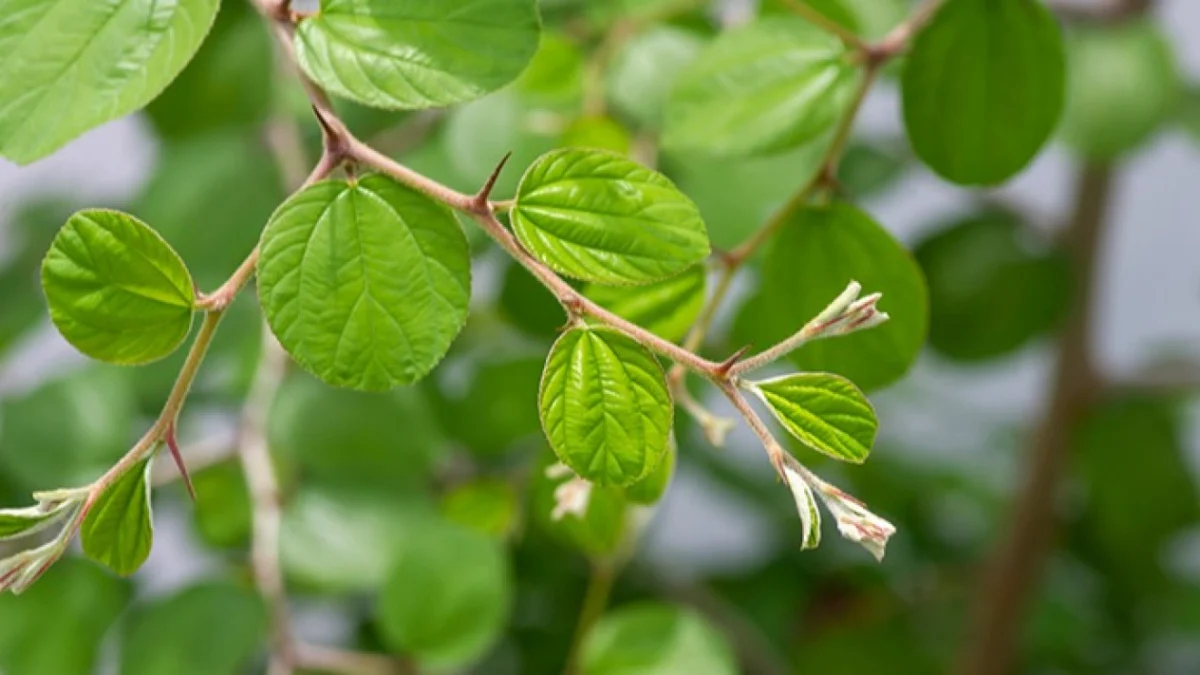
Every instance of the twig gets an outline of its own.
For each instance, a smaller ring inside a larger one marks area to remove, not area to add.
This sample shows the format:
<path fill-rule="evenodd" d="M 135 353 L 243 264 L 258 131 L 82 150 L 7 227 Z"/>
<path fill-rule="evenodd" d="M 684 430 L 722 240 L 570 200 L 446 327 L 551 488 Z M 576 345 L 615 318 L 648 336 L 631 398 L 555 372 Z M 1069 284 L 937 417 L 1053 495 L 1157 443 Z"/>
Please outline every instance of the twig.
<path fill-rule="evenodd" d="M 837 37 L 849 47 L 857 51 L 865 51 L 868 46 L 859 35 L 828 17 L 810 5 L 804 0 L 784 0 L 784 4 L 788 6 L 792 11 L 807 21 Z"/>
<path fill-rule="evenodd" d="M 1072 286 L 1078 296 L 1059 339 L 1049 402 L 1030 447 L 1026 478 L 1015 505 L 1008 531 L 991 555 L 982 585 L 972 631 L 956 672 L 966 675 L 999 675 L 1012 672 L 1019 630 L 1028 600 L 1040 577 L 1055 524 L 1054 505 L 1072 441 L 1074 428 L 1103 385 L 1095 369 L 1088 337 L 1094 301 L 1094 268 L 1107 216 L 1113 172 L 1110 166 L 1085 166 L 1081 172 L 1075 194 L 1075 210 L 1064 241 L 1072 258 Z"/>
<path fill-rule="evenodd" d="M 584 599 L 570 649 L 565 670 L 566 675 L 577 675 L 580 671 L 581 650 L 585 639 L 593 626 L 603 613 L 609 599 L 616 577 L 616 566 L 609 561 L 599 560 L 593 562 Z"/>

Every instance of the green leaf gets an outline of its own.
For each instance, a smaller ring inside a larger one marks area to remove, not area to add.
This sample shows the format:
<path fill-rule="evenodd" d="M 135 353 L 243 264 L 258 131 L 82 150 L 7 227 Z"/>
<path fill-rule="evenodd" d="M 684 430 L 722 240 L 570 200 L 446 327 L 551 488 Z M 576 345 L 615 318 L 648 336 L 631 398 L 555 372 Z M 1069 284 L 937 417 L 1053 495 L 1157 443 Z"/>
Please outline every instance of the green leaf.
<path fill-rule="evenodd" d="M 1067 44 L 1069 70 L 1067 104 L 1061 128 L 1062 139 L 1076 152 L 1088 158 L 1104 160 L 1129 152 L 1150 138 L 1169 118 L 1175 110 L 1181 88 L 1180 77 L 1169 41 L 1152 19 L 1136 19 L 1112 25 L 1079 27 L 1069 34 Z"/>
<path fill-rule="evenodd" d="M 0 473 L 17 483 L 26 491 L 45 489 L 49 487 L 87 484 L 105 471 L 126 452 L 135 421 L 136 408 L 128 370 L 99 364 L 90 364 L 83 369 L 52 379 L 29 393 L 0 400 Z"/>
<path fill-rule="evenodd" d="M 840 39 L 796 17 L 769 17 L 723 34 L 695 59 L 679 78 L 665 107 L 663 144 L 669 148 L 699 150 L 719 155 L 736 156 L 772 153 L 796 147 L 827 132 L 843 114 L 861 74 L 849 61 L 847 51 Z"/>
<path fill-rule="evenodd" d="M 96 2 L 89 0 L 8 0 L 0 13 L 0 54 L 5 55 L 4 76 L 0 81 L 0 154 L 22 165 L 47 156 L 83 132 L 139 109 L 161 92 L 195 54 L 216 16 L 219 0 Z"/>
<path fill-rule="evenodd" d="M 669 92 L 680 73 L 694 60 L 704 47 L 704 40 L 693 32 L 670 26 L 654 26 L 628 40 L 614 58 L 607 76 L 607 96 L 616 109 L 633 119 L 641 126 L 656 129 L 661 126 L 663 109 Z"/>
<path fill-rule="evenodd" d="M 252 508 L 248 488 L 241 465 L 236 461 L 225 461 L 192 474 L 197 499 L 193 507 L 195 527 L 203 541 L 210 546 L 218 548 L 240 548 L 249 542 L 252 531 Z"/>
<path fill-rule="evenodd" d="M 426 666 L 446 669 L 464 666 L 481 656 L 502 633 L 512 602 L 512 592 L 508 562 L 500 541 L 447 522 L 431 522 L 418 530 L 399 553 L 379 602 L 378 624 L 385 642 L 395 651 L 411 655 Z"/>
<path fill-rule="evenodd" d="M 750 383 L 753 392 L 758 395 L 787 430 L 812 449 L 839 460 L 860 464 L 865 461 L 874 443 L 878 427 L 878 423 L 873 407 L 860 390 L 846 378 L 826 373 L 799 373 Z"/>
<path fill-rule="evenodd" d="M 1006 180 L 1026 166 L 1048 140 L 1059 119 L 1063 107 L 1065 69 L 1062 39 L 1056 19 L 1040 0 L 951 0 L 940 9 L 929 25 L 919 33 L 908 56 L 902 82 L 905 127 L 914 150 L 922 160 L 944 178 L 960 184 L 994 184 Z"/>
<path fill-rule="evenodd" d="M 608 117 L 600 116 L 584 116 L 572 121 L 563 132 L 560 142 L 563 147 L 586 148 L 609 151 L 622 155 L 629 155 L 633 140 L 627 130 L 618 122 Z"/>
<path fill-rule="evenodd" d="M 59 231 L 42 265 L 42 282 L 53 322 L 66 340 L 89 357 L 124 365 L 147 363 L 165 357 L 178 347 L 190 330 L 195 304 L 195 289 L 184 262 L 153 229 L 131 216 L 114 211 L 94 209 L 76 212 Z"/>
<path fill-rule="evenodd" d="M 1123 396 L 1102 403 L 1086 415 L 1072 453 L 1080 474 L 1086 504 L 1084 525 L 1102 561 L 1115 568 L 1120 583 L 1137 589 L 1164 590 L 1169 575 L 1162 564 L 1165 549 L 1177 535 L 1193 527 L 1200 516 L 1200 502 L 1191 470 L 1180 412 L 1170 401 L 1146 396 Z"/>
<path fill-rule="evenodd" d="M 577 548 L 589 556 L 608 556 L 619 550 L 625 542 L 626 525 L 629 521 L 627 491 L 636 489 L 645 482 L 653 480 L 659 473 L 658 468 L 646 478 L 627 489 L 607 486 L 592 486 L 586 510 L 582 517 L 569 513 L 558 519 L 551 517 L 556 504 L 555 491 L 559 485 L 569 480 L 569 476 L 549 477 L 545 470 L 558 461 L 551 452 L 546 452 L 535 473 L 531 490 L 531 508 L 533 520 L 540 528 L 562 543 Z M 668 464 L 669 459 L 664 458 L 659 467 Z"/>
<path fill-rule="evenodd" d="M 844 336 L 812 342 L 789 355 L 799 370 L 832 372 L 845 376 L 866 390 L 888 385 L 904 374 L 914 361 L 925 338 L 928 324 L 928 300 L 922 273 L 910 254 L 867 214 L 850 205 L 838 203 L 829 206 L 804 209 L 790 215 L 768 252 L 763 268 L 762 289 L 763 304 L 758 309 L 771 323 L 770 330 L 753 342 L 763 348 L 795 331 L 815 316 L 853 280 L 859 281 L 866 292 L 882 292 L 879 308 L 890 315 L 890 320 L 878 327 Z"/>
<path fill-rule="evenodd" d="M 618 287 L 591 285 L 586 288 L 585 295 L 603 307 L 669 341 L 677 341 L 684 337 L 704 306 L 707 271 L 704 265 L 696 265 L 679 275 L 643 287 Z"/>
<path fill-rule="evenodd" d="M 492 479 L 480 479 L 457 486 L 445 495 L 441 504 L 443 515 L 450 521 L 487 535 L 501 539 L 507 538 L 518 527 L 518 496 L 513 486 L 504 481 Z"/>
<path fill-rule="evenodd" d="M 711 249 L 697 207 L 664 176 L 616 154 L 596 150 L 564 149 L 544 154 L 524 173 L 511 216 L 515 235 L 540 260 L 561 273 L 588 281 L 613 285 L 644 284 L 672 276 L 707 257 Z"/>
<path fill-rule="evenodd" d="M 1070 298 L 1069 264 L 1064 254 L 1041 242 L 1015 216 L 997 212 L 977 215 L 949 224 L 916 245 L 915 254 L 928 280 L 931 308 L 930 345 L 944 355 L 960 361 L 984 360 L 1008 354 L 1055 327 L 1067 308 Z"/>
<path fill-rule="evenodd" d="M 546 31 L 541 34 L 538 50 L 525 70 L 515 84 L 523 99 L 548 105 L 569 104 L 579 99 L 582 93 L 583 75 L 583 56 L 579 47 L 566 36 L 555 32 Z"/>
<path fill-rule="evenodd" d="M 188 588 L 175 595 L 139 606 L 130 617 L 122 638 L 122 675 L 234 675 L 245 672 L 268 635 L 267 613 L 262 601 L 254 592 L 223 582 L 206 582 Z"/>
<path fill-rule="evenodd" d="M 181 138 L 218 129 L 252 129 L 264 123 L 270 110 L 272 98 L 272 44 L 270 32 L 263 30 L 262 20 L 250 3 L 225 3 L 217 17 L 210 34 L 193 59 L 174 82 L 146 107 L 147 116 L 160 136 L 167 138 Z"/>
<path fill-rule="evenodd" d="M 538 398 L 543 428 L 556 455 L 579 476 L 600 485 L 629 485 L 648 475 L 659 463 L 666 452 L 673 416 L 673 407 L 662 367 L 651 353 L 629 337 L 609 328 L 577 328 L 564 333 L 554 345 L 547 359 Z"/>
<path fill-rule="evenodd" d="M 677 455 L 677 448 L 673 435 L 669 440 L 667 453 L 652 472 L 641 480 L 625 488 L 625 495 L 631 503 L 646 505 L 653 505 L 662 499 L 674 475 Z"/>
<path fill-rule="evenodd" d="M 80 537 L 84 553 L 89 557 L 107 566 L 119 575 L 128 576 L 137 571 L 149 556 L 153 540 L 153 525 L 150 500 L 151 486 L 151 460 L 147 458 L 128 470 L 109 486 L 91 506 L 80 528 Z"/>
<path fill-rule="evenodd" d="M 378 591 L 385 583 L 394 560 L 418 533 L 413 529 L 432 516 L 433 508 L 425 496 L 416 491 L 374 490 L 356 486 L 335 487 L 313 486 L 301 490 L 290 499 L 283 514 L 280 544 L 281 560 L 285 574 L 290 581 L 313 591 L 338 594 Z"/>
<path fill-rule="evenodd" d="M 419 380 L 440 361 L 465 322 L 470 294 L 470 261 L 468 245 L 455 216 L 447 208 L 383 175 L 373 174 L 354 181 L 330 180 L 315 184 L 290 198 L 276 212 L 264 229 L 257 287 L 267 321 L 282 345 L 298 363 L 330 385 L 380 392 Z"/>
<path fill-rule="evenodd" d="M 483 456 L 501 456 L 522 441 L 537 437 L 541 429 L 536 402 L 544 360 L 540 355 L 512 359 L 486 358 L 477 364 L 467 379 L 465 393 L 447 395 L 442 417 L 443 427 L 447 432 L 473 452 Z M 467 419 L 471 419 L 471 424 L 462 424 Z"/>
<path fill-rule="evenodd" d="M 38 506 L 9 509 L 0 509 L 0 541 L 26 536 L 40 531 L 55 523 L 67 514 L 68 510 L 65 504 L 48 510 Z"/>
<path fill-rule="evenodd" d="M 582 646 L 582 675 L 735 675 L 738 671 L 733 651 L 723 635 L 690 610 L 660 603 L 644 602 L 623 607 L 604 615 L 587 636 Z"/>
<path fill-rule="evenodd" d="M 551 293 L 520 264 L 510 260 L 506 265 L 503 275 L 498 302 L 500 312 L 509 323 L 527 334 L 538 337 L 556 337 L 566 321 L 563 308 Z"/>
<path fill-rule="evenodd" d="M 847 193 L 858 199 L 875 196 L 893 187 L 903 175 L 909 164 L 907 153 L 898 146 L 904 142 L 894 143 L 889 141 L 879 142 L 851 142 L 846 149 L 838 166 L 838 181 Z"/>
<path fill-rule="evenodd" d="M 418 389 L 404 388 L 384 393 L 372 393 L 333 389 L 301 373 L 296 373 L 284 381 L 271 408 L 268 424 L 268 436 L 273 452 L 294 460 L 302 470 L 328 481 L 393 489 L 414 486 L 427 478 L 444 445 L 443 437 L 433 417 L 431 407 Z M 525 403 L 533 411 L 534 388 Z"/>
<path fill-rule="evenodd" d="M 413 109 L 445 106 L 478 98 L 514 80 L 527 67 L 537 48 L 540 29 L 535 0 L 411 0 L 401 3 L 390 0 L 322 0 L 320 11 L 300 23 L 295 36 L 297 59 L 306 73 L 331 93 L 371 106 L 395 109 Z"/>
<path fill-rule="evenodd" d="M 132 594 L 130 584 L 107 573 L 95 565 L 76 558 L 66 558 L 53 565 L 39 581 L 18 597 L 10 594 L 0 595 L 0 667 L 6 675 L 88 675 L 95 672 L 102 640 L 124 610 Z"/>

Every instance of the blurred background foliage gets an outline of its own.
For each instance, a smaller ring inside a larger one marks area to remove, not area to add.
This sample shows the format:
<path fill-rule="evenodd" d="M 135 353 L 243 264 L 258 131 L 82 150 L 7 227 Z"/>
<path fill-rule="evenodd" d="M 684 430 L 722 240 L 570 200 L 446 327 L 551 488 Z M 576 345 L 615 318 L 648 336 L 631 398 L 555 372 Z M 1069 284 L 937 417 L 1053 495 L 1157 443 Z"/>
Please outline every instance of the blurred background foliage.
<path fill-rule="evenodd" d="M 677 470 L 660 514 L 614 491 L 596 490 L 584 521 L 550 519 L 554 487 L 534 405 L 542 360 L 564 318 L 552 297 L 470 228 L 478 276 L 470 323 L 444 364 L 421 386 L 376 395 L 330 389 L 298 371 L 289 372 L 269 406 L 268 441 L 284 481 L 282 559 L 298 632 L 307 642 L 399 656 L 398 668 L 494 675 L 559 673 L 567 655 L 590 575 L 612 575 L 615 560 L 633 557 L 616 579 L 611 606 L 580 651 L 586 675 L 894 674 L 945 672 L 961 648 L 985 561 L 1006 528 L 1020 484 L 1023 452 L 1051 394 L 1034 391 L 1019 416 L 983 414 L 928 383 L 932 370 L 966 392 L 1008 369 L 1046 369 L 1055 333 L 1080 300 L 1060 233 L 1067 218 L 1038 218 L 1003 191 L 964 191 L 956 211 L 903 233 L 929 285 L 929 340 L 914 377 L 878 393 L 884 438 L 868 464 L 849 470 L 814 461 L 900 529 L 882 566 L 832 536 L 818 551 L 801 553 L 793 505 L 747 433 L 734 433 L 728 449 L 715 451 L 686 414 L 677 415 Z M 410 166 L 459 190 L 475 189 L 505 152 L 514 152 L 496 195 L 510 197 L 524 165 L 557 145 L 589 145 L 625 152 L 668 173 L 700 206 L 716 248 L 731 248 L 753 231 L 817 170 L 821 152 L 810 146 L 762 158 L 731 159 L 657 150 L 663 103 L 675 77 L 725 24 L 789 10 L 787 0 L 706 3 L 675 0 L 542 0 L 545 34 L 535 61 L 517 83 L 451 111 L 395 114 L 338 104 L 355 133 Z M 1163 353 L 1147 353 L 1154 382 L 1096 384 L 1092 403 L 1071 430 L 1071 452 L 1048 564 L 1020 627 L 1019 673 L 1200 673 L 1200 508 L 1188 369 Z M 0 596 L 0 671 L 3 675 L 168 674 L 222 675 L 263 671 L 269 618 L 252 585 L 247 558 L 253 512 L 240 466 L 232 456 L 237 416 L 263 354 L 257 300 L 248 292 L 233 306 L 199 379 L 180 434 L 195 470 L 196 505 L 177 484 L 155 493 L 159 534 L 149 566 L 130 580 L 118 580 L 88 561 L 65 560 L 23 597 Z M 187 262 L 201 288 L 213 288 L 236 267 L 285 193 L 270 146 L 297 133 L 311 158 L 319 141 L 304 95 L 278 70 L 269 37 L 248 3 L 225 0 L 214 31 L 192 64 L 133 124 L 154 149 L 153 168 L 131 193 L 101 198 L 154 224 Z M 63 184 L 53 190 L 0 192 L 0 503 L 20 505 L 31 490 L 87 482 L 124 453 L 165 398 L 183 353 L 143 369 L 115 368 L 71 359 L 48 326 L 36 270 L 52 236 L 70 210 L 97 200 Z M 1068 7 L 1068 99 L 1052 161 L 1096 166 L 1130 159 L 1165 136 L 1173 143 L 1200 143 L 1200 89 L 1176 59 L 1177 40 L 1200 38 L 1200 25 L 1168 32 L 1155 16 L 1082 22 L 1074 16 L 1102 2 Z M 773 267 L 769 253 L 736 278 L 734 308 L 722 314 L 707 353 L 718 358 L 747 343 L 767 345 L 801 324 L 844 278 L 810 279 L 823 260 Z M 902 134 L 868 130 L 855 136 L 837 176 L 846 195 L 870 211 L 922 173 Z M 906 0 L 810 0 L 825 16 L 870 38 L 882 36 L 910 11 Z M 864 363 L 856 381 L 879 388 L 892 383 L 908 366 Z M 963 428 L 943 441 L 950 453 L 930 453 L 912 428 Z M 655 327 L 676 339 L 699 308 L 681 307 Z M 1196 326 L 1200 305 L 1174 307 Z M 894 95 L 897 66 L 881 87 Z M 1121 245 L 1153 245 L 1136 233 Z M 116 151 L 102 165 L 132 161 Z"/>

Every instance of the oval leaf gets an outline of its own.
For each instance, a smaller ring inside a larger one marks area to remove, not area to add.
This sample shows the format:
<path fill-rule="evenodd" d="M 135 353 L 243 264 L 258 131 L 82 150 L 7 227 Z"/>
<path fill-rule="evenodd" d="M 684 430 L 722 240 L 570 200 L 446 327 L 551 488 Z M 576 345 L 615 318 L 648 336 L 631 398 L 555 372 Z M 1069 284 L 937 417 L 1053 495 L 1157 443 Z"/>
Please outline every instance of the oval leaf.
<path fill-rule="evenodd" d="M 649 330 L 667 340 L 676 341 L 684 337 L 701 312 L 705 300 L 706 270 L 703 265 L 696 265 L 679 275 L 642 287 L 616 287 L 592 285 L 585 290 L 585 295 L 600 305 L 620 316 Z"/>
<path fill-rule="evenodd" d="M 291 197 L 274 214 L 264 230 L 258 274 L 260 298 L 267 321 L 284 348 L 299 364 L 330 385 L 377 391 L 414 383 L 428 373 L 441 359 L 466 321 L 470 286 L 470 260 L 467 242 L 453 214 L 445 207 L 387 177 L 372 174 L 355 181 L 323 181 Z"/>
<path fill-rule="evenodd" d="M 700 150 L 721 155 L 744 155 L 769 153 L 796 147 L 815 138 L 832 127 L 844 112 L 860 75 L 857 68 L 849 62 L 847 50 L 838 38 L 796 17 L 771 17 L 723 34 L 683 71 L 670 95 L 664 111 L 664 144 L 667 148 Z"/>
<path fill-rule="evenodd" d="M 1057 21 L 1040 0 L 954 0 L 944 5 L 927 28 L 920 32 L 909 55 L 902 81 L 904 120 L 912 146 L 921 159 L 943 177 L 959 184 L 994 184 L 1009 178 L 1028 164 L 1052 134 L 1063 108 L 1065 68 L 1062 40 Z"/>
<path fill-rule="evenodd" d="M 517 237 L 540 260 L 561 273 L 589 281 L 611 285 L 645 284 L 675 275 L 708 256 L 710 249 L 704 224 L 694 203 L 679 191 L 668 178 L 619 155 L 599 150 L 563 149 L 544 154 L 525 173 L 518 188 L 511 224 Z"/>
<path fill-rule="evenodd" d="M 734 675 L 738 671 L 733 651 L 724 636 L 691 611 L 664 604 L 647 602 L 624 607 L 605 615 L 588 634 L 582 646 L 582 675 Z"/>
<path fill-rule="evenodd" d="M 109 210 L 84 210 L 73 215 L 56 236 L 42 265 L 41 277 L 52 320 L 65 339 L 83 353 L 96 359 L 119 364 L 143 364 L 165 357 L 177 348 L 190 331 L 195 304 L 194 285 L 182 260 L 153 229 L 129 215 Z"/>
<path fill-rule="evenodd" d="M 848 204 L 837 204 L 798 211 L 789 218 L 765 258 L 762 283 L 762 305 L 755 312 L 768 329 L 753 340 L 764 347 L 788 336 L 816 315 L 841 292 L 849 280 L 858 280 L 867 291 L 884 293 L 878 307 L 892 318 L 881 326 L 832 339 L 814 341 L 792 353 L 789 358 L 800 370 L 835 372 L 870 390 L 893 382 L 908 370 L 919 352 L 927 331 L 929 306 L 923 275 L 910 254 L 867 214 Z"/>
<path fill-rule="evenodd" d="M 5 3 L 0 12 L 0 54 L 4 55 L 4 75 L 0 80 L 0 155 L 22 164 L 47 156 L 83 132 L 141 108 L 160 93 L 179 73 L 199 48 L 217 13 L 219 0 L 135 0 L 124 2 L 96 2 L 92 0 L 23 0 Z"/>
<path fill-rule="evenodd" d="M 378 623 L 385 643 L 398 652 L 412 655 L 424 665 L 443 669 L 463 666 L 477 659 L 498 637 L 503 630 L 512 601 L 512 591 L 508 561 L 501 543 L 494 538 L 447 522 L 431 521 L 413 535 L 397 557 L 379 603 Z"/>
<path fill-rule="evenodd" d="M 1170 43 L 1154 21 L 1145 18 L 1110 26 L 1081 27 L 1071 33 L 1067 44 L 1070 74 L 1066 108 L 1061 129 L 1062 139 L 1077 153 L 1086 157 L 1105 160 L 1132 150 L 1151 137 L 1174 113 L 1181 90 L 1180 77 Z"/>
<path fill-rule="evenodd" d="M 393 109 L 415 109 L 445 106 L 478 98 L 514 80 L 530 62 L 539 44 L 539 23 L 535 0 L 322 0 L 320 11 L 300 23 L 295 38 L 297 59 L 306 73 L 331 93 L 371 106 Z"/>
<path fill-rule="evenodd" d="M 89 557 L 107 566 L 119 575 L 128 576 L 137 570 L 149 556 L 153 539 L 150 496 L 151 490 L 150 459 L 146 459 L 127 471 L 103 492 L 91 506 L 80 528 L 80 535 L 83 551 Z"/>
<path fill-rule="evenodd" d="M 865 461 L 874 443 L 878 424 L 872 405 L 854 384 L 842 377 L 826 373 L 800 373 L 758 382 L 751 383 L 752 391 L 761 398 L 787 430 L 810 448 L 839 460 L 856 463 Z"/>
<path fill-rule="evenodd" d="M 673 407 L 661 365 L 649 351 L 627 336 L 609 328 L 576 328 L 562 335 L 550 351 L 542 378 L 539 400 L 542 425 L 552 448 L 561 460 L 582 478 L 601 485 L 629 485 L 646 476 L 659 464 L 666 450 L 673 417 Z"/>

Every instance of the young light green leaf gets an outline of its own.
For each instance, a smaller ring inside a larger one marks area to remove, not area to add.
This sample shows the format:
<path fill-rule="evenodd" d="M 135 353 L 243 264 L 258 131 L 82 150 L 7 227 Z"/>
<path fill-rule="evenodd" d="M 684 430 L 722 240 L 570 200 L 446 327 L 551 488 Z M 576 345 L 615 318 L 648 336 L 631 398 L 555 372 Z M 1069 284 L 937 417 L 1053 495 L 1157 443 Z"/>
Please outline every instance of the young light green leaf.
<path fill-rule="evenodd" d="M 398 652 L 412 655 L 425 666 L 442 669 L 461 667 L 477 659 L 501 634 L 512 603 L 513 594 L 508 561 L 500 541 L 449 522 L 430 521 L 408 541 L 397 557 L 379 602 L 378 624 L 386 644 Z"/>
<path fill-rule="evenodd" d="M 842 377 L 827 373 L 799 373 L 748 384 L 752 391 L 759 396 L 788 431 L 812 449 L 839 460 L 860 464 L 866 459 L 874 443 L 878 424 L 873 408 L 865 396 L 854 384 Z"/>
<path fill-rule="evenodd" d="M 644 478 L 626 487 L 625 494 L 629 501 L 637 504 L 652 505 L 660 501 L 666 492 L 674 475 L 677 455 L 677 446 L 673 434 L 668 443 L 668 450 L 656 468 Z"/>
<path fill-rule="evenodd" d="M 673 407 L 662 367 L 649 351 L 624 334 L 608 328 L 577 328 L 564 333 L 551 349 L 542 378 L 539 401 L 542 425 L 552 448 L 561 460 L 582 478 L 600 485 L 629 485 L 648 475 L 659 463 L 666 452 L 673 416 Z"/>
<path fill-rule="evenodd" d="M 153 538 L 150 496 L 151 490 L 150 459 L 146 459 L 130 469 L 105 490 L 91 506 L 80 528 L 80 535 L 83 551 L 89 557 L 107 566 L 119 575 L 128 576 L 135 572 L 149 556 Z"/>
<path fill-rule="evenodd" d="M 704 265 L 696 265 L 679 275 L 642 287 L 618 287 L 591 285 L 585 289 L 585 295 L 600 305 L 620 316 L 647 329 L 667 340 L 676 341 L 683 338 L 703 308 L 707 275 Z"/>
<path fill-rule="evenodd" d="M 806 471 L 792 456 L 788 455 L 783 458 L 780 468 L 781 475 L 792 494 L 802 526 L 802 550 L 809 550 L 817 548 L 821 540 L 821 515 L 817 504 L 817 500 L 805 476 Z"/>
<path fill-rule="evenodd" d="M 4 55 L 4 76 L 0 80 L 0 155 L 23 165 L 48 155 L 87 130 L 127 114 L 147 104 L 171 82 L 196 52 L 217 15 L 218 0 L 99 2 L 91 0 L 7 0 L 0 11 L 0 54 Z"/>
<path fill-rule="evenodd" d="M 297 59 L 306 73 L 331 93 L 371 106 L 394 109 L 414 109 L 445 106 L 478 98 L 514 80 L 526 67 L 537 49 L 540 29 L 535 0 L 322 0 L 320 11 L 300 23 L 295 36 Z"/>
<path fill-rule="evenodd" d="M 582 675 L 734 675 L 738 671 L 733 651 L 724 636 L 691 611 L 661 603 L 642 603 L 623 607 L 604 616 L 587 636 L 582 647 Z"/>
<path fill-rule="evenodd" d="M 678 274 L 708 256 L 710 249 L 704 225 L 695 204 L 683 194 L 664 176 L 620 155 L 597 150 L 563 149 L 544 154 L 527 170 L 520 183 L 511 219 L 516 236 L 536 257 L 559 272 L 588 281 L 611 285 L 645 284 Z"/>
<path fill-rule="evenodd" d="M 788 356 L 800 370 L 836 372 L 867 390 L 884 386 L 901 377 L 915 360 L 925 338 L 928 324 L 928 302 L 924 279 L 912 256 L 885 230 L 867 214 L 848 204 L 836 204 L 802 210 L 790 216 L 768 252 L 764 264 L 758 320 L 768 329 L 761 334 L 748 336 L 757 344 L 769 345 L 786 337 L 819 313 L 842 290 L 849 279 L 858 280 L 864 288 L 883 293 L 878 307 L 890 315 L 890 320 L 878 327 L 835 338 L 811 342 Z"/>
<path fill-rule="evenodd" d="M 71 503 L 63 503 L 53 508 L 47 509 L 39 506 L 11 509 L 0 509 L 0 541 L 25 536 L 36 533 L 55 523 L 70 511 Z"/>
<path fill-rule="evenodd" d="M 183 261 L 153 229 L 131 216 L 115 211 L 93 209 L 75 213 L 58 233 L 42 265 L 41 277 L 52 320 L 65 339 L 87 356 L 117 364 L 144 364 L 164 357 L 176 349 L 190 331 L 195 304 L 195 289 Z"/>
<path fill-rule="evenodd" d="M 1152 136 L 1174 113 L 1181 89 L 1180 76 L 1169 41 L 1152 19 L 1137 19 L 1113 25 L 1079 27 L 1070 34 L 1067 44 L 1069 70 L 1067 104 L 1060 130 L 1064 141 L 1076 152 L 1088 158 L 1110 159 L 1135 148 Z"/>
<path fill-rule="evenodd" d="M 258 275 L 258 289 L 266 320 L 284 348 L 299 364 L 330 385 L 380 392 L 422 379 L 441 359 L 465 322 L 470 293 L 470 260 L 467 242 L 454 215 L 445 207 L 387 177 L 374 174 L 352 181 L 329 180 L 313 185 L 290 198 L 276 212 L 264 229 Z"/>
<path fill-rule="evenodd" d="M 794 16 L 769 17 L 721 35 L 683 71 L 669 97 L 664 112 L 664 144 L 667 148 L 700 150 L 720 155 L 739 156 L 770 153 L 792 148 L 814 139 L 833 126 L 843 114 L 860 75 L 859 69 L 849 62 L 847 49 L 838 38 Z"/>
<path fill-rule="evenodd" d="M 930 24 L 919 33 L 907 60 L 903 78 L 904 121 L 912 146 L 923 161 L 946 179 L 963 184 L 996 184 L 1025 168 L 1051 135 L 1063 108 L 1065 68 L 1062 40 L 1056 19 L 1040 0 L 953 0 L 942 7 Z"/>

